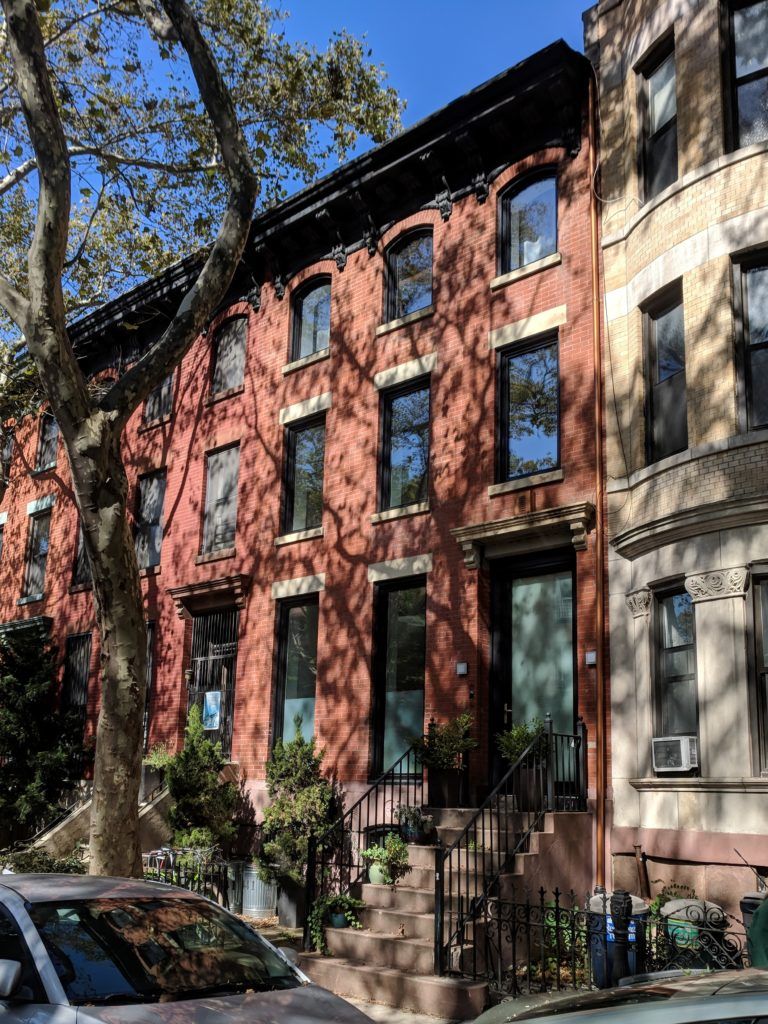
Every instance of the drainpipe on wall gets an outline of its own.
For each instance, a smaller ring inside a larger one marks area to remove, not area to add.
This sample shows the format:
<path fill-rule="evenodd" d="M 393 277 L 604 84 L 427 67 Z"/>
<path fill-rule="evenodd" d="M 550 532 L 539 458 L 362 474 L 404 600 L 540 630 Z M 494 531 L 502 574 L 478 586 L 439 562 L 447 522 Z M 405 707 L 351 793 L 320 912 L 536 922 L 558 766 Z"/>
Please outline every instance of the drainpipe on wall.
<path fill-rule="evenodd" d="M 593 359 L 594 366 L 596 479 L 596 541 L 595 550 L 596 572 L 596 821 L 595 877 L 597 885 L 605 886 L 606 870 L 606 715 L 605 682 L 605 599 L 604 573 L 605 553 L 604 528 L 603 387 L 601 339 L 601 298 L 600 294 L 598 210 L 595 184 L 597 135 L 596 128 L 596 81 L 593 73 L 589 83 L 588 131 L 590 188 L 590 225 L 592 268 Z"/>

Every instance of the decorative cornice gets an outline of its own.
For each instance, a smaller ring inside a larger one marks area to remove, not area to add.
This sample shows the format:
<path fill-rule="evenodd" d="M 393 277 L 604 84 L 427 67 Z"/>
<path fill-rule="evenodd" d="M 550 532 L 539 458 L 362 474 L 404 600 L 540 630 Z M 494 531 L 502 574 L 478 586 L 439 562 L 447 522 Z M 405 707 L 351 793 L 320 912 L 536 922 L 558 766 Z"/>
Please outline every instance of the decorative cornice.
<path fill-rule="evenodd" d="M 252 581 L 249 574 L 235 574 L 212 580 L 208 580 L 167 589 L 174 602 L 180 618 L 186 614 L 191 616 L 194 612 L 233 604 L 237 608 L 243 608 Z"/>
<path fill-rule="evenodd" d="M 643 618 L 648 619 L 652 602 L 652 592 L 646 588 L 645 588 L 626 594 L 626 602 L 629 609 L 634 618 Z"/>
<path fill-rule="evenodd" d="M 456 528 L 450 531 L 461 548 L 466 566 L 474 569 L 479 568 L 483 554 L 488 555 L 490 549 L 514 543 L 525 547 L 526 543 L 533 543 L 542 539 L 570 541 L 576 550 L 584 550 L 587 545 L 587 534 L 594 521 L 594 506 L 587 502 L 530 512 L 503 519 Z"/>
<path fill-rule="evenodd" d="M 749 570 L 745 567 L 735 567 L 722 570 L 718 570 L 687 576 L 685 582 L 685 587 L 694 603 L 727 598 L 744 597 L 749 583 Z"/>

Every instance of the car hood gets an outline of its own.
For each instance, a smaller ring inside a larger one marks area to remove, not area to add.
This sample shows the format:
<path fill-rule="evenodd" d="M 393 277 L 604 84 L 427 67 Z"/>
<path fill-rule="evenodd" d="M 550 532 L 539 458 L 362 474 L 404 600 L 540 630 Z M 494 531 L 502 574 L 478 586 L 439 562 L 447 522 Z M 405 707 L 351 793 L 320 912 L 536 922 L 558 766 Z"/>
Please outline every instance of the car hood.
<path fill-rule="evenodd" d="M 322 1024 L 370 1024 L 370 1019 L 345 1001 L 318 986 L 312 984 L 286 990 L 159 1003 L 96 1007 L 82 1006 L 78 1008 L 77 1024 L 174 1024 Z"/>

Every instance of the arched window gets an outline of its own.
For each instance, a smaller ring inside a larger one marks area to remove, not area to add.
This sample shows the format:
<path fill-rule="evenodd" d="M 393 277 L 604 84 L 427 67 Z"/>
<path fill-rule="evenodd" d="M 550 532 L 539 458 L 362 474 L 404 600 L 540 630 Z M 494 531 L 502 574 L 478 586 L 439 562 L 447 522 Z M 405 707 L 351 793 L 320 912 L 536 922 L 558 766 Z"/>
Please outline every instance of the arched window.
<path fill-rule="evenodd" d="M 519 269 L 557 252 L 557 188 L 555 175 L 550 175 L 534 181 L 520 188 L 513 188 L 502 196 L 501 241 L 501 271 L 506 273 Z"/>
<path fill-rule="evenodd" d="M 432 305 L 432 233 L 430 229 L 410 232 L 394 242 L 387 252 L 387 285 L 385 307 L 385 322 L 395 320 Z"/>
<path fill-rule="evenodd" d="M 292 359 L 297 360 L 329 348 L 330 338 L 331 278 L 313 279 L 299 290 L 294 297 L 293 310 Z"/>

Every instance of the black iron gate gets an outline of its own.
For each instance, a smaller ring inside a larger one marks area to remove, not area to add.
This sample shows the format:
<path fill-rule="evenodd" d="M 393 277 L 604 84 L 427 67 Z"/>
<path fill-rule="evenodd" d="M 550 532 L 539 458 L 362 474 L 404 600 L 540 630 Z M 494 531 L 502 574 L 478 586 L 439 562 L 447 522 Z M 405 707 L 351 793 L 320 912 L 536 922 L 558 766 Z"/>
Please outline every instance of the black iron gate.
<path fill-rule="evenodd" d="M 230 757 L 231 750 L 232 726 L 236 672 L 238 625 L 239 615 L 238 609 L 229 609 L 210 613 L 198 615 L 193 619 L 189 693 L 189 706 L 197 705 L 200 709 L 204 727 L 211 741 L 220 741 L 225 757 Z"/>

